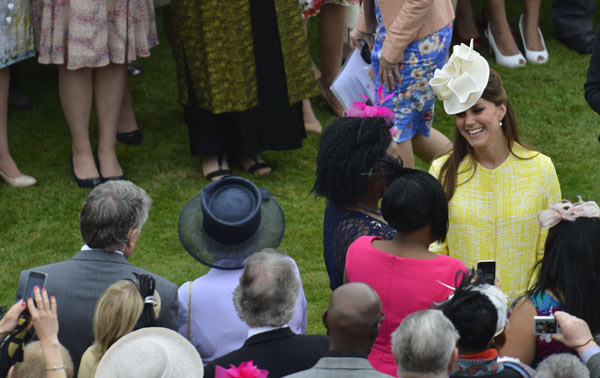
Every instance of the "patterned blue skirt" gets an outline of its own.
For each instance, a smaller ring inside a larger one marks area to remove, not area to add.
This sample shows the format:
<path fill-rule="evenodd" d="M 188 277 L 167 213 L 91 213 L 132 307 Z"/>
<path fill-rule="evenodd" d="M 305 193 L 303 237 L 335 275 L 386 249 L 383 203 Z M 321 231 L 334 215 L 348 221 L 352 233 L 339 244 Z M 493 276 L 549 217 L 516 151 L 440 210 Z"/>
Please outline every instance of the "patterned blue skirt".
<path fill-rule="evenodd" d="M 428 137 L 433 120 L 434 110 L 434 94 L 428 82 L 432 77 L 436 68 L 441 68 L 445 63 L 452 36 L 452 23 L 420 40 L 414 41 L 407 46 L 402 60 L 398 65 L 398 69 L 402 78 L 401 82 L 396 81 L 396 87 L 390 92 L 383 86 L 384 97 L 391 93 L 396 93 L 382 104 L 378 103 L 392 110 L 395 116 L 393 126 L 396 130 L 394 137 L 395 142 L 403 142 L 411 139 L 418 133 Z M 381 52 L 386 33 L 383 23 L 379 6 L 376 0 L 375 9 L 378 25 L 371 57 L 375 80 L 376 88 L 380 85 L 379 75 L 380 59 Z"/>
<path fill-rule="evenodd" d="M 8 66 L 19 61 L 34 56 L 34 43 L 29 0 L 0 0 L 0 69 Z"/>

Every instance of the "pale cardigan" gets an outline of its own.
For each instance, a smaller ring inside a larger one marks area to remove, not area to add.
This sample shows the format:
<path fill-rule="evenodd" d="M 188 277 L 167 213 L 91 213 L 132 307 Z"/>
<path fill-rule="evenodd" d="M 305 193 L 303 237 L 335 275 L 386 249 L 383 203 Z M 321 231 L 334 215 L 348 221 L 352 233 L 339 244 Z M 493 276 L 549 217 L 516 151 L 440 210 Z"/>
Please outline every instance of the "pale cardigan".
<path fill-rule="evenodd" d="M 454 12 L 451 0 L 378 0 L 386 35 L 381 54 L 388 62 L 397 63 L 403 60 L 406 47 L 412 42 L 424 38 L 454 21 Z M 374 10 L 374 0 L 362 0 L 361 11 L 356 27 L 359 31 L 371 34 L 375 33 L 376 27 L 376 22 Z"/>

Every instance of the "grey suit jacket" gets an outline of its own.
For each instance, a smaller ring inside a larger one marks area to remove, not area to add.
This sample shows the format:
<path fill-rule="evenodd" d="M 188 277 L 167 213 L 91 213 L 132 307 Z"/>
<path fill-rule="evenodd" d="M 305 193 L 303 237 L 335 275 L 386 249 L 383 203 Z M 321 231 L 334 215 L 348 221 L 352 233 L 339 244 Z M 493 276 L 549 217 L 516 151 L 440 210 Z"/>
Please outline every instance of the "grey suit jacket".
<path fill-rule="evenodd" d="M 327 356 L 321 358 L 314 367 L 285 377 L 286 378 L 390 378 L 391 376 L 379 372 L 374 369 L 366 358 L 358 357 L 339 357 Z"/>
<path fill-rule="evenodd" d="M 47 273 L 46 283 L 45 287 L 49 295 L 55 295 L 57 303 L 59 326 L 59 340 L 70 353 L 75 367 L 75 377 L 83 353 L 94 341 L 92 323 L 97 300 L 106 288 L 117 281 L 126 278 L 134 278 L 133 272 L 153 275 L 156 280 L 156 288 L 161 298 L 161 308 L 157 325 L 177 331 L 177 317 L 178 309 L 177 286 L 164 278 L 128 263 L 125 257 L 117 253 L 100 250 L 81 250 L 72 258 L 62 262 L 32 268 L 21 272 L 16 297 L 18 301 L 24 293 L 29 272 L 31 270 Z"/>
<path fill-rule="evenodd" d="M 600 376 L 600 353 L 596 353 L 589 358 L 586 364 L 590 372 L 590 377 L 593 378 L 599 378 Z"/>

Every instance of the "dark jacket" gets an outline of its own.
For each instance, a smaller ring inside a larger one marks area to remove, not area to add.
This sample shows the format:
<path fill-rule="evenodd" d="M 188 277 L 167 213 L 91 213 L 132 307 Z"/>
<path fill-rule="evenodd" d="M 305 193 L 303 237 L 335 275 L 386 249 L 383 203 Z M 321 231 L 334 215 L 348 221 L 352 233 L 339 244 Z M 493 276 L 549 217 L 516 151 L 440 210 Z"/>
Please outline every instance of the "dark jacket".
<path fill-rule="evenodd" d="M 269 378 L 278 378 L 313 367 L 321 357 L 327 354 L 329 345 L 329 337 L 322 335 L 295 335 L 288 326 L 255 335 L 246 340 L 242 347 L 213 361 L 205 367 L 204 378 L 214 378 L 216 365 L 229 369 L 231 363 L 238 367 L 241 362 L 252 361 L 258 368 L 267 370 Z"/>

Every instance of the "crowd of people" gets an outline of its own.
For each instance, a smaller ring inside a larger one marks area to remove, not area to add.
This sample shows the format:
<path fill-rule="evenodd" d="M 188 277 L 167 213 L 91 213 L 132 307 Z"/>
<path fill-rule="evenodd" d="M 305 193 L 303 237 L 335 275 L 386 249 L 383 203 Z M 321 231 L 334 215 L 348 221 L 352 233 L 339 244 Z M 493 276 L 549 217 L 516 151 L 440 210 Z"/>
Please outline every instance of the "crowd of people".
<path fill-rule="evenodd" d="M 180 286 L 129 262 L 153 202 L 145 191 L 126 179 L 115 152 L 116 140 L 135 145 L 141 141 L 127 84 L 127 64 L 148 55 L 157 41 L 153 4 L 149 1 L 0 1 L 0 31 L 0 71 L 0 177 L 13 186 L 34 185 L 35 179 L 20 173 L 9 153 L 6 132 L 9 66 L 38 52 L 39 63 L 58 65 L 60 99 L 72 138 L 71 162 L 76 185 L 92 188 L 79 214 L 83 247 L 70 259 L 27 268 L 20 274 L 15 302 L 0 320 L 0 376 L 21 377 L 369 377 L 600 377 L 600 349 L 594 335 L 600 334 L 600 304 L 593 299 L 600 286 L 600 207 L 593 201 L 564 201 L 552 160 L 520 139 L 516 115 L 500 76 L 478 52 L 479 36 L 469 1 L 363 0 L 356 27 L 349 35 L 351 45 L 369 47 L 375 81 L 382 93 L 375 103 L 344 110 L 328 88 L 341 65 L 346 9 L 352 0 L 255 1 L 181 0 L 154 4 L 165 8 L 165 28 L 176 61 L 179 95 L 188 128 L 191 153 L 203 157 L 202 173 L 210 182 L 181 209 L 177 227 L 180 243 L 193 259 L 211 269 Z M 307 132 L 321 132 L 313 194 L 326 200 L 323 230 L 323 256 L 332 294 L 322 319 L 328 335 L 306 334 L 308 303 L 297 262 L 277 249 L 285 234 L 285 212 L 271 193 L 248 179 L 232 175 L 228 159 L 236 158 L 247 172 L 261 177 L 273 168 L 259 156 L 262 151 L 299 148 Z M 504 0 L 487 0 L 482 16 L 487 22 L 484 31 L 499 65 L 543 64 L 550 58 L 538 25 L 540 1 L 526 1 L 518 24 L 526 56 L 519 53 L 506 19 Z M 309 59 L 303 19 L 319 14 L 323 61 L 321 70 Z M 442 102 L 445 113 L 456 116 L 453 141 L 432 128 L 435 95 Z M 318 92 L 339 116 L 322 131 L 308 100 Z M 594 107 L 600 82 L 600 47 L 593 54 L 585 95 Z M 560 39 L 583 54 L 591 32 L 584 21 L 577 30 L 566 30 Z M 553 8 L 553 22 L 564 26 L 568 7 L 590 10 L 585 1 L 556 1 Z M 98 118 L 99 144 L 93 152 L 88 133 L 92 102 Z M 557 323 L 562 332 L 541 332 L 533 326 L 536 316 Z M 485 259 L 495 261 L 495 282 L 473 267 Z M 470 40 L 450 48 L 456 4 L 456 38 Z M 413 154 L 430 164 L 430 172 L 415 169 Z M 43 285 L 30 288 L 31 275 L 45 276 Z"/>

